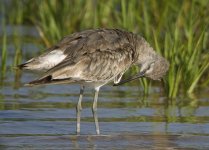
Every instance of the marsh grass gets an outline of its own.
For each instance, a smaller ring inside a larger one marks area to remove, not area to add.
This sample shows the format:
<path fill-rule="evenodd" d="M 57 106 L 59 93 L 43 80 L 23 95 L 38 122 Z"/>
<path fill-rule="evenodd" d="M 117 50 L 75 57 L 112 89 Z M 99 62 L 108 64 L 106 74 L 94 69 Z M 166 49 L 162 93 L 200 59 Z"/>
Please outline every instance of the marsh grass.
<path fill-rule="evenodd" d="M 6 65 L 7 59 L 7 35 L 5 27 L 6 29 L 5 20 L 6 19 L 3 19 L 2 24 L 2 33 L 3 31 L 2 44 L 1 59 L 1 80 L 5 77 L 7 64 Z M 1 7 L 3 15 L 5 13 L 5 9 L 2 7 Z"/>
<path fill-rule="evenodd" d="M 4 78 L 6 71 L 7 63 L 6 65 L 7 59 L 7 34 L 4 32 L 2 40 L 2 49 L 1 64 L 1 78 Z"/>
<path fill-rule="evenodd" d="M 170 68 L 168 74 L 163 80 L 165 90 L 169 98 L 175 98 L 180 92 L 189 93 L 193 93 L 196 87 L 201 86 L 207 86 L 209 83 L 209 43 L 209 17 L 208 0 L 190 0 L 192 1 L 185 0 L 181 1 L 171 0 L 161 0 L 157 1 L 149 0 L 141 0 L 143 1 L 133 0 L 129 1 L 125 0 L 116 0 L 112 1 L 100 0 L 90 0 L 86 1 L 82 0 L 73 0 L 69 1 L 65 0 L 37 0 L 32 2 L 28 0 L 12 0 L 10 5 L 6 4 L 5 8 L 11 10 L 7 15 L 7 19 L 10 18 L 9 23 L 14 24 L 31 24 L 36 26 L 44 44 L 48 47 L 55 43 L 63 37 L 68 34 L 86 29 L 99 27 L 116 28 L 122 28 L 142 35 L 155 49 L 159 53 L 160 53 L 170 61 Z M 150 80 L 140 79 L 140 83 L 143 85 L 145 94 L 149 94 L 149 88 L 152 83 Z M 5 43 L 2 53 L 2 58 L 2 62 L 6 65 L 6 33 L 3 37 L 3 43 Z M 20 51 L 17 49 L 14 63 L 17 64 L 21 58 Z M 131 73 L 137 72 L 137 68 L 132 68 Z"/>

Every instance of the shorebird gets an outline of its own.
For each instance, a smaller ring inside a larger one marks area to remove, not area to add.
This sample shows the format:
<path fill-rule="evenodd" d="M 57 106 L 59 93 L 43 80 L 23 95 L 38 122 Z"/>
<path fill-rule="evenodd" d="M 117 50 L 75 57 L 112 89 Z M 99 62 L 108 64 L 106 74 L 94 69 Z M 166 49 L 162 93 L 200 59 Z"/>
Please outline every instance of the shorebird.
<path fill-rule="evenodd" d="M 144 38 L 135 34 L 119 29 L 92 29 L 72 34 L 65 37 L 59 42 L 45 51 L 45 53 L 33 58 L 18 66 L 21 69 L 34 70 L 43 72 L 41 77 L 25 85 L 32 86 L 54 84 L 71 84 L 73 83 L 80 84 L 80 96 L 76 107 L 77 117 L 77 129 L 76 127 L 77 134 L 80 134 L 80 119 L 82 107 L 81 104 L 85 86 L 93 87 L 95 91 L 92 109 L 97 134 L 100 134 L 97 113 L 97 105 L 98 95 L 100 87 L 114 80 L 114 85 L 119 85 L 141 77 L 146 77 L 155 80 L 157 80 L 163 77 L 169 68 L 169 64 L 167 60 L 155 52 L 153 49 Z M 140 67 L 139 73 L 127 79 L 121 81 L 123 74 L 133 65 Z"/>

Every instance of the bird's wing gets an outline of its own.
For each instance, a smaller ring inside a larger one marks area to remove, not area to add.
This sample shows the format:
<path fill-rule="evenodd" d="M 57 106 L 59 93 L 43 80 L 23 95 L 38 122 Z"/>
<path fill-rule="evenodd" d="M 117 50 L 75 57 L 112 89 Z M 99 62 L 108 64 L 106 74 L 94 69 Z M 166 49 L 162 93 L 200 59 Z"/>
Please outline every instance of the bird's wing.
<path fill-rule="evenodd" d="M 52 68 L 64 60 L 65 58 L 74 56 L 78 51 L 79 53 L 81 48 L 82 50 L 82 44 L 85 43 L 86 37 L 94 32 L 96 32 L 96 30 L 86 30 L 86 31 L 75 33 L 71 35 L 65 37 L 59 42 L 55 45 L 49 48 L 42 54 L 33 58 L 22 64 L 18 65 L 18 68 L 23 69 L 33 70 L 40 71 L 46 71 Z"/>
<path fill-rule="evenodd" d="M 135 49 L 134 50 L 133 44 L 130 43 L 130 35 L 126 35 L 129 33 L 124 33 L 120 30 L 115 30 L 99 29 L 97 30 L 90 30 L 89 32 L 85 32 L 76 36 L 77 38 L 76 44 L 73 46 L 68 46 L 64 52 L 67 56 L 62 62 L 58 64 L 54 67 L 47 71 L 40 79 L 42 79 L 48 76 L 51 76 L 50 80 L 61 80 L 70 78 L 77 81 L 81 80 L 90 81 L 88 82 L 95 81 L 108 81 L 119 75 L 119 76 L 127 70 L 133 62 L 133 57 Z M 68 44 L 68 38 L 72 39 L 72 35 L 71 37 L 65 37 L 58 45 L 63 46 Z"/>

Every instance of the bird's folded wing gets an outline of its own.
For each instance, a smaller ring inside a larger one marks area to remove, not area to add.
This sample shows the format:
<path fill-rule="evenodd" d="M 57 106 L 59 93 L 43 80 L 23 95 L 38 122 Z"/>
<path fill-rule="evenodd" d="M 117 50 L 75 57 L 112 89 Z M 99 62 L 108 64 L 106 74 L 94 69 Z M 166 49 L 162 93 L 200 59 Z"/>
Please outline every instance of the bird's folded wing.
<path fill-rule="evenodd" d="M 39 80 L 44 78 L 51 79 L 45 81 L 50 82 L 53 80 L 57 80 L 72 79 L 90 81 L 108 81 L 119 75 L 122 77 L 121 73 L 123 74 L 131 65 L 133 62 L 133 54 L 135 50 L 133 46 L 129 41 L 128 35 L 122 34 L 116 30 L 109 30 L 101 29 L 98 31 L 94 31 L 88 30 L 83 33 L 82 32 L 78 35 L 76 35 L 76 39 L 74 45 L 70 44 L 68 45 L 68 41 L 72 41 L 72 36 L 66 37 L 59 43 L 57 45 L 62 48 L 65 44 L 64 54 L 68 56 L 61 62 L 52 68 L 47 71 Z"/>

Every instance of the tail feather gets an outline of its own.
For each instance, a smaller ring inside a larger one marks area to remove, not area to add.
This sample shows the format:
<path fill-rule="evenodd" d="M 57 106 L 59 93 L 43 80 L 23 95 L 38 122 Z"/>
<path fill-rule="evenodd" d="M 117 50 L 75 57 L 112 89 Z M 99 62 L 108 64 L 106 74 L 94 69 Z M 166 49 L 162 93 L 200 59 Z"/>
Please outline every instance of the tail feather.
<path fill-rule="evenodd" d="M 40 70 L 44 69 L 44 61 L 40 62 L 38 59 L 34 58 L 33 58 L 29 60 L 24 63 L 17 66 L 17 68 L 18 68 L 22 70 L 27 70 L 42 71 Z"/>
<path fill-rule="evenodd" d="M 74 81 L 70 79 L 72 78 L 58 79 L 52 79 L 52 76 L 50 75 L 48 76 L 47 76 L 43 78 L 32 81 L 24 85 L 27 86 L 32 86 L 43 85 L 54 84 L 58 84 L 71 83 Z"/>
<path fill-rule="evenodd" d="M 28 63 L 30 62 L 27 62 L 19 65 L 17 65 L 17 68 L 21 69 L 21 70 L 26 68 Z"/>
<path fill-rule="evenodd" d="M 49 83 L 52 81 L 52 76 L 50 75 L 45 77 L 44 78 L 35 80 L 28 83 L 30 85 L 44 84 Z"/>

